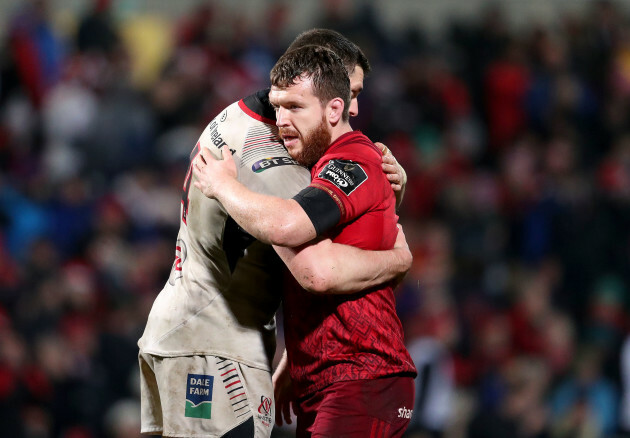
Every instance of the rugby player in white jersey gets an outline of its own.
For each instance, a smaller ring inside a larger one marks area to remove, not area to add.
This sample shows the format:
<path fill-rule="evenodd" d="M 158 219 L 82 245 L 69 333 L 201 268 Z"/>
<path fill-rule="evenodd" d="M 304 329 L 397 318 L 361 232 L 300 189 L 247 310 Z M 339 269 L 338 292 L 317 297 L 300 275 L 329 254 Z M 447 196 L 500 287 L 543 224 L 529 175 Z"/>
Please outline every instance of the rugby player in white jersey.
<path fill-rule="evenodd" d="M 193 173 L 190 167 L 183 186 L 180 230 L 177 238 L 176 255 L 170 277 L 152 307 L 144 333 L 138 343 L 141 381 L 142 433 L 181 437 L 269 437 L 276 415 L 271 376 L 271 364 L 275 351 L 275 312 L 279 306 L 286 269 L 271 247 L 256 241 L 240 229 L 216 200 L 207 198 L 192 186 Z M 310 172 L 291 158 L 278 139 L 274 110 L 268 102 L 268 90 L 263 90 L 228 106 L 206 127 L 191 155 L 191 163 L 203 147 L 210 149 L 215 156 L 220 157 L 222 148 L 229 148 L 238 164 L 238 180 L 253 191 L 290 199 L 310 183 Z M 325 260 L 327 272 L 320 272 L 327 285 L 317 292 L 351 293 L 391 280 L 404 274 L 410 266 L 411 256 L 401 231 L 396 248 L 388 251 L 363 251 L 356 248 L 324 241 L 310 248 L 316 259 Z M 351 115 L 358 114 L 357 99 L 370 65 L 359 48 L 337 32 L 326 30 L 312 30 L 299 35 L 289 49 L 309 44 L 323 45 L 335 51 L 342 59 L 350 74 L 352 92 Z M 401 198 L 406 176 L 391 154 L 385 154 L 383 167 L 397 193 Z"/>

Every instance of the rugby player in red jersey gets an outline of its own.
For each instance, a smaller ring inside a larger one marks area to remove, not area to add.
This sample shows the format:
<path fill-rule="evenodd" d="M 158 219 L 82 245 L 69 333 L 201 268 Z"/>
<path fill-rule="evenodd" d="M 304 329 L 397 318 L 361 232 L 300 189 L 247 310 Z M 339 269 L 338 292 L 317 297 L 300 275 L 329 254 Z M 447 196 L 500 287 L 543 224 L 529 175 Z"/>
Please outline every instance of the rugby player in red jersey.
<path fill-rule="evenodd" d="M 276 123 L 285 147 L 294 159 L 311 169 L 311 184 L 291 199 L 283 199 L 253 192 L 237 181 L 237 171 L 230 152 L 224 149 L 222 161 L 216 160 L 206 148 L 194 162 L 195 186 L 207 196 L 217 199 L 238 224 L 259 240 L 273 245 L 301 285 L 309 287 L 321 264 L 327 265 L 328 260 L 315 260 L 308 256 L 310 243 L 319 237 L 369 250 L 392 249 L 398 232 L 394 193 L 381 169 L 381 152 L 365 135 L 352 129 L 349 123 L 350 83 L 346 69 L 335 53 L 321 47 L 307 46 L 284 53 L 272 70 L 269 99 L 276 111 Z M 350 295 L 321 295 L 298 289 L 285 294 L 284 301 L 288 368 L 295 389 L 298 436 L 398 437 L 403 434 L 409 424 L 409 415 L 400 415 L 413 405 L 415 368 L 404 344 L 402 327 L 395 311 L 395 301 L 391 285 L 385 284 Z"/>

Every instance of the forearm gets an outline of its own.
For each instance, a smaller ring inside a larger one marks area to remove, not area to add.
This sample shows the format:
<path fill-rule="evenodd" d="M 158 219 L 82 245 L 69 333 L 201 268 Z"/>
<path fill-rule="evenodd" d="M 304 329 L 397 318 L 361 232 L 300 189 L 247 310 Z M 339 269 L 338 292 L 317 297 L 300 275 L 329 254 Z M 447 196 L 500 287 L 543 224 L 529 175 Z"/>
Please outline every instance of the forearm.
<path fill-rule="evenodd" d="M 221 203 L 228 213 L 240 226 L 257 239 L 265 243 L 283 246 L 297 246 L 315 238 L 315 231 L 307 216 L 297 202 L 291 199 L 284 199 L 253 192 L 234 179 L 225 181 L 216 195 L 217 200 Z M 309 227 L 304 224 L 305 218 L 308 223 Z"/>
<path fill-rule="evenodd" d="M 302 207 L 295 200 L 269 196 L 251 191 L 237 180 L 238 173 L 230 148 L 222 148 L 223 160 L 217 160 L 205 146 L 194 160 L 193 169 L 195 177 L 194 186 L 202 192 L 207 197 L 217 199 L 239 225 L 257 239 L 263 242 L 285 246 L 296 246 L 309 241 L 316 237 L 316 232 L 313 224 Z"/>
<path fill-rule="evenodd" d="M 400 279 L 407 272 L 411 265 L 411 255 L 407 247 L 381 251 L 366 251 L 352 246 L 336 244 L 327 239 L 316 244 L 298 248 L 284 248 L 274 247 L 300 285 L 309 292 L 320 294 L 349 294 L 363 291 L 396 279 Z"/>

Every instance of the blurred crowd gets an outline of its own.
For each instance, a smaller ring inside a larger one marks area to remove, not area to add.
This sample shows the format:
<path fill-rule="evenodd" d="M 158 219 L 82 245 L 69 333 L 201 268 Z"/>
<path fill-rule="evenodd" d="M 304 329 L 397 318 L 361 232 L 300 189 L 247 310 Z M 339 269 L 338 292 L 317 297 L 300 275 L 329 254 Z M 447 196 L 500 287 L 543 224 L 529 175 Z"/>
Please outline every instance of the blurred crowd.
<path fill-rule="evenodd" d="M 552 25 L 511 28 L 499 3 L 487 6 L 478 20 L 445 22 L 440 36 L 425 34 L 419 25 L 391 32 L 369 6 L 329 0 L 321 3 L 322 12 L 309 26 L 336 29 L 363 47 L 374 69 L 360 98 L 360 112 L 352 127 L 389 146 L 410 177 L 400 215 L 415 263 L 397 293 L 399 312 L 419 374 L 413 420 L 407 436 L 417 438 L 585 438 L 630 436 L 630 343 L 629 339 L 630 233 L 630 14 L 614 1 L 594 0 L 583 14 L 567 14 Z M 211 2 L 203 2 L 177 19 L 151 14 L 117 17 L 109 0 L 95 0 L 75 15 L 57 16 L 45 0 L 30 0 L 7 12 L 7 28 L 0 43 L 0 436 L 16 438 L 127 438 L 139 436 L 137 345 L 152 302 L 168 277 L 174 253 L 182 186 L 190 152 L 205 125 L 227 104 L 268 85 L 268 72 L 295 35 L 289 31 L 290 2 L 270 2 L 256 24 Z M 290 436 L 290 430 L 276 430 L 276 436 Z"/>

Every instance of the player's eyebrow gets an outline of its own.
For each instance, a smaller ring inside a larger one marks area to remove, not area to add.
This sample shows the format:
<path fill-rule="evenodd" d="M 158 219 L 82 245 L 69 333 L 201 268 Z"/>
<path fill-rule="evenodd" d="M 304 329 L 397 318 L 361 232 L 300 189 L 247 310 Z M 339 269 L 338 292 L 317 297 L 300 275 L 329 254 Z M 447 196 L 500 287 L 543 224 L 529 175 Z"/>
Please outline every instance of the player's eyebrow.
<path fill-rule="evenodd" d="M 351 89 L 351 93 L 356 96 L 356 95 L 360 94 L 363 90 L 363 86 L 358 86 Z"/>
<path fill-rule="evenodd" d="M 303 107 L 303 103 L 301 99 L 292 96 L 290 97 L 281 97 L 276 99 L 275 102 L 270 102 L 274 108 L 277 108 L 281 106 L 287 108 L 293 106 Z"/>

